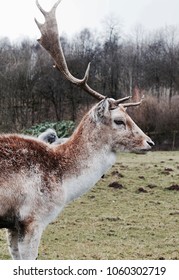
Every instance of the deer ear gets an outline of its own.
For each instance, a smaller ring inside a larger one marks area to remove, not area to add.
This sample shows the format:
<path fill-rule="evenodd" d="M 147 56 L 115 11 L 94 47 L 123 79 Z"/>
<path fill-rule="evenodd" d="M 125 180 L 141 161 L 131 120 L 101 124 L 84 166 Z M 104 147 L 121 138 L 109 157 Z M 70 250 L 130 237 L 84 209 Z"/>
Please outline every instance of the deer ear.
<path fill-rule="evenodd" d="M 104 99 L 97 104 L 93 112 L 93 117 L 95 121 L 96 119 L 96 121 L 103 118 L 104 117 L 108 115 L 110 108 L 110 103 L 108 98 L 106 98 Z"/>

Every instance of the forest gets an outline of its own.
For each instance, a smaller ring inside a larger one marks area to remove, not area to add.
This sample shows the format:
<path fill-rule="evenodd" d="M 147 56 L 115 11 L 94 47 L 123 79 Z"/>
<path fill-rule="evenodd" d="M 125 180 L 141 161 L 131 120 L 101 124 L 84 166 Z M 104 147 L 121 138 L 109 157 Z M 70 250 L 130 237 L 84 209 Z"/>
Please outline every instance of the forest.
<path fill-rule="evenodd" d="M 79 78 L 83 77 L 88 63 L 91 62 L 89 85 L 107 97 L 119 98 L 132 94 L 136 90 L 145 96 L 141 106 L 129 110 L 129 113 L 139 126 L 155 140 L 157 149 L 179 149 L 179 29 L 172 26 L 146 33 L 141 26 L 137 26 L 131 35 L 124 35 L 114 19 L 110 19 L 101 33 L 92 31 L 86 28 L 70 39 L 65 33 L 60 38 L 69 68 L 73 75 Z M 17 42 L 12 42 L 7 38 L 0 38 L 0 132 L 21 132 L 39 123 L 71 120 L 77 124 L 85 113 L 96 101 L 86 93 L 75 87 L 65 80 L 53 65 L 53 61 L 44 49 L 36 41 L 25 38 Z"/>

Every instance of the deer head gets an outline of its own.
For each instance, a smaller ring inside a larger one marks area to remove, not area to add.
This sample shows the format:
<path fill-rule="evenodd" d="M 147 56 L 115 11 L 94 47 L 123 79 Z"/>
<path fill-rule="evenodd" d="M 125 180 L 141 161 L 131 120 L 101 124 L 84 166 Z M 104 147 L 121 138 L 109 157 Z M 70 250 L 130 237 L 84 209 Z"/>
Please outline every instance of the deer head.
<path fill-rule="evenodd" d="M 109 141 L 111 141 L 111 146 L 113 151 L 119 151 L 117 150 L 123 151 L 144 152 L 151 149 L 154 144 L 152 140 L 138 127 L 127 113 L 125 108 L 131 105 L 129 104 L 120 105 L 122 104 L 116 105 L 116 101 L 110 98 L 105 98 L 94 107 L 91 111 L 92 118 L 96 124 L 100 124 L 103 128 L 105 136 L 109 135 Z"/>

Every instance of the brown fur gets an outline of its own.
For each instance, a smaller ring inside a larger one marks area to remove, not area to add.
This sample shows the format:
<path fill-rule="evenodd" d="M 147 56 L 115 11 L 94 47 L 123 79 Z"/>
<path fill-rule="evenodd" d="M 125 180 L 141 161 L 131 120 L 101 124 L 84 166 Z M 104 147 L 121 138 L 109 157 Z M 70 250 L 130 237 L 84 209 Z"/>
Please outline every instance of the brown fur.
<path fill-rule="evenodd" d="M 60 164 L 59 160 L 55 156 L 53 150 L 47 145 L 42 142 L 16 135 L 5 135 L 0 137 L 0 178 L 4 177 L 5 179 L 8 173 L 8 175 L 13 172 L 17 172 L 22 169 L 27 171 L 36 166 L 38 166 L 44 172 L 48 172 L 55 171 L 61 173 L 59 170 L 60 168 Z"/>

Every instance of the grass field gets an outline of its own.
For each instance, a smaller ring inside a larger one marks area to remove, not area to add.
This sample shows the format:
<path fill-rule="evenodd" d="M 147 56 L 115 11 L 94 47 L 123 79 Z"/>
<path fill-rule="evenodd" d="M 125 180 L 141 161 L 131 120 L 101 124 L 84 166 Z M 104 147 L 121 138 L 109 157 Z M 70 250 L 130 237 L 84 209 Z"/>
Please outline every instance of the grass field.
<path fill-rule="evenodd" d="M 115 165 L 100 181 L 92 190 L 82 197 L 65 208 L 63 212 L 55 222 L 49 225 L 43 235 L 39 250 L 39 259 L 179 259 L 179 152 L 151 152 L 146 155 L 124 154 L 120 154 Z M 0 230 L 0 259 L 10 259 L 7 247 L 5 235 L 5 230 Z"/>

